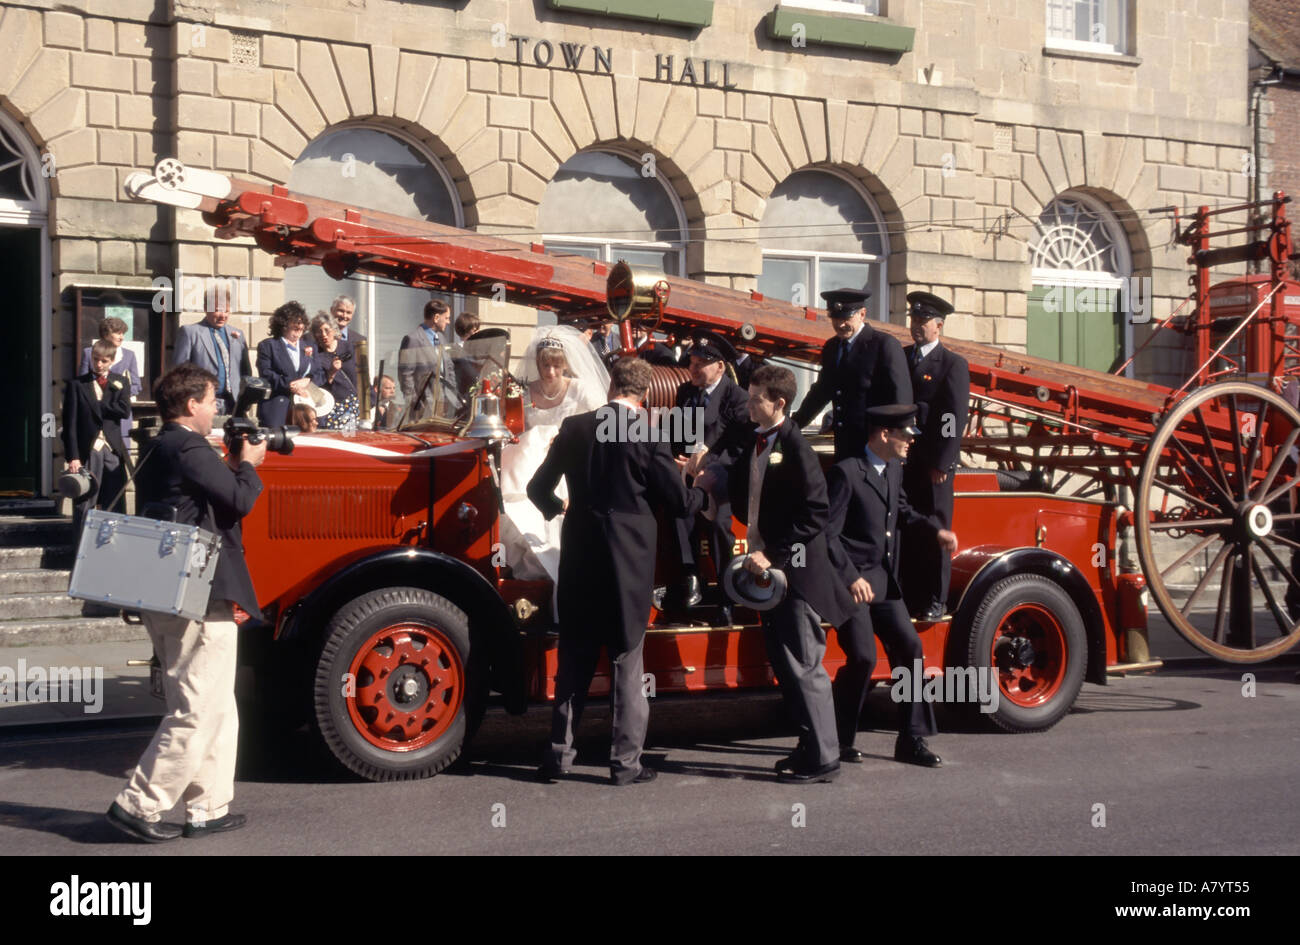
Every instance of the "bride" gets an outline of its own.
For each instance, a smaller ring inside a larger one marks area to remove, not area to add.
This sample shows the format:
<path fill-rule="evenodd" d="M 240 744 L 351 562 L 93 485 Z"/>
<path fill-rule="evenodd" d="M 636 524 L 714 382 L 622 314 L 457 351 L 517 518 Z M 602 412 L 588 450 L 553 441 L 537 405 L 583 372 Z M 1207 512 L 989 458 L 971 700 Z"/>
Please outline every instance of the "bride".
<path fill-rule="evenodd" d="M 525 383 L 525 430 L 516 443 L 506 445 L 502 455 L 502 488 L 505 511 L 499 528 L 507 562 L 517 580 L 558 579 L 560 530 L 564 516 L 558 515 L 547 522 L 525 494 L 527 484 L 544 459 L 564 417 L 595 410 L 608 401 L 609 375 L 583 334 L 571 326 L 559 325 L 540 328 L 525 352 L 520 368 L 520 380 Z M 566 484 L 561 482 L 556 494 L 567 500 Z"/>

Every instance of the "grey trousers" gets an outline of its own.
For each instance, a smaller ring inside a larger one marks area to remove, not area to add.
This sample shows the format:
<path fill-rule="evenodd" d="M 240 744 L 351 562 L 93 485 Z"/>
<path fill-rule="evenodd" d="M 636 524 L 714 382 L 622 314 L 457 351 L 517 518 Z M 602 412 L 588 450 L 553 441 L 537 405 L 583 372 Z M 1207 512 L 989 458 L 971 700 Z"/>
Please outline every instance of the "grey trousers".
<path fill-rule="evenodd" d="M 775 673 L 786 703 L 800 730 L 799 744 L 795 753 L 807 767 L 821 767 L 839 761 L 839 747 L 831 682 L 822 662 L 826 647 L 826 634 L 817 613 L 803 600 L 788 596 L 779 606 L 763 616 L 763 630 L 769 661 Z"/>
<path fill-rule="evenodd" d="M 640 759 L 649 719 L 649 703 L 643 688 L 643 654 L 644 636 L 634 648 L 625 652 L 609 654 L 611 673 L 612 740 L 610 755 L 611 776 L 618 782 L 631 781 L 641 771 Z M 574 740 L 602 647 L 599 642 L 575 638 L 562 632 L 560 636 L 555 697 L 548 768 L 568 769 L 576 757 Z"/>

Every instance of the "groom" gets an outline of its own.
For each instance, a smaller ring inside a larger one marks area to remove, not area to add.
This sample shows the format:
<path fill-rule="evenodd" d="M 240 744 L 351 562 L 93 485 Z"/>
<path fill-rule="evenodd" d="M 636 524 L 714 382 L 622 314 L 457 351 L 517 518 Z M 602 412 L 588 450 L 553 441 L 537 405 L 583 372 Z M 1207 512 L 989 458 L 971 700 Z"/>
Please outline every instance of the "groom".
<path fill-rule="evenodd" d="M 669 517 L 694 515 L 706 500 L 702 488 L 686 489 L 666 443 L 650 441 L 636 432 L 654 429 L 649 423 L 632 423 L 650 389 L 654 369 L 644 360 L 624 357 L 611 367 L 610 402 L 597 410 L 565 418 L 546 458 L 526 488 L 528 496 L 548 520 L 564 510 L 558 584 L 559 660 L 549 753 L 538 774 L 548 783 L 567 773 L 575 758 L 574 737 L 602 647 L 609 651 L 613 736 L 610 756 L 611 782 L 616 785 L 649 782 L 657 773 L 640 762 L 650 709 L 642 688 L 642 648 L 650 611 L 657 530 L 654 509 L 661 506 Z M 562 475 L 567 481 L 569 501 L 566 505 L 553 494 Z M 620 430 L 624 437 L 605 435 Z M 626 414 L 609 418 L 610 411 Z"/>

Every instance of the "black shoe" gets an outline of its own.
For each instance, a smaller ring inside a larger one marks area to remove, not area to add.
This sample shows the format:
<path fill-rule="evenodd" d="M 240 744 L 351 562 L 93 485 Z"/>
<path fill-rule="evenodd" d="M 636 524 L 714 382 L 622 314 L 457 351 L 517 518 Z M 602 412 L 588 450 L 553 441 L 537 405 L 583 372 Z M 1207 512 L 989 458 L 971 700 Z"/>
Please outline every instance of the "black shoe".
<path fill-rule="evenodd" d="M 791 783 L 831 782 L 839 774 L 841 766 L 837 760 L 826 765 L 813 768 L 798 767 L 789 771 L 778 772 L 778 780 Z"/>
<path fill-rule="evenodd" d="M 610 782 L 616 786 L 625 786 L 631 784 L 640 784 L 652 782 L 657 778 L 657 770 L 643 765 L 635 777 L 629 779 L 619 780 L 611 773 Z"/>
<path fill-rule="evenodd" d="M 914 764 L 927 767 L 938 767 L 942 765 L 942 759 L 929 749 L 924 738 L 900 736 L 896 742 L 894 756 L 896 761 Z"/>
<path fill-rule="evenodd" d="M 187 823 L 182 831 L 186 838 L 197 838 L 239 829 L 246 825 L 247 816 L 243 814 L 228 813 L 223 817 L 201 823 Z"/>
<path fill-rule="evenodd" d="M 865 756 L 862 752 L 850 746 L 851 747 L 841 747 L 840 752 L 840 761 L 849 763 L 860 764 L 864 762 Z"/>
<path fill-rule="evenodd" d="M 940 603 L 935 602 L 930 605 L 928 609 L 918 614 L 914 617 L 915 621 L 919 623 L 933 623 L 942 621 L 944 619 L 946 610 L 944 606 Z"/>
<path fill-rule="evenodd" d="M 727 603 L 720 604 L 710 622 L 713 627 L 728 627 L 733 625 L 733 617 L 731 605 Z"/>
<path fill-rule="evenodd" d="M 536 773 L 536 780 L 542 783 L 553 784 L 570 774 L 570 769 L 548 764 L 541 765 Z"/>
<path fill-rule="evenodd" d="M 703 597 L 698 576 L 693 574 L 684 575 L 679 591 L 682 606 L 688 609 L 698 606 L 701 602 Z"/>
<path fill-rule="evenodd" d="M 158 843 L 176 839 L 182 835 L 182 828 L 175 824 L 160 821 L 151 822 L 133 815 L 120 806 L 117 802 L 113 802 L 106 814 L 108 822 L 123 832 L 145 842 Z"/>
<path fill-rule="evenodd" d="M 775 763 L 774 768 L 777 774 L 780 774 L 793 771 L 800 767 L 801 763 L 801 759 L 796 752 L 786 756 Z"/>

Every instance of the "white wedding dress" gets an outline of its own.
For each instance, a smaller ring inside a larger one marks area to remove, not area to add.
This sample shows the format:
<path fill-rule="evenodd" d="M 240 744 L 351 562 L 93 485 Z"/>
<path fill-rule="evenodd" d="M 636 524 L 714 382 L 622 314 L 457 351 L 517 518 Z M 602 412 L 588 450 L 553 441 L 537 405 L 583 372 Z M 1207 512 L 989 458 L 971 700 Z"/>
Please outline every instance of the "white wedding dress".
<path fill-rule="evenodd" d="M 549 326 L 539 329 L 522 360 L 520 380 L 526 385 L 537 381 L 536 354 L 539 343 L 548 338 L 562 343 L 570 373 L 568 389 L 559 404 L 544 409 L 529 403 L 525 406 L 525 430 L 516 443 L 506 445 L 502 454 L 501 482 L 504 510 L 500 523 L 500 536 L 507 564 L 517 579 L 558 581 L 562 514 L 547 522 L 526 495 L 527 485 L 545 458 L 562 422 L 566 417 L 594 410 L 607 402 L 609 376 L 585 336 L 570 326 Z M 567 485 L 562 478 L 555 493 L 567 501 Z M 525 386 L 525 399 L 532 400 L 531 387 Z"/>

